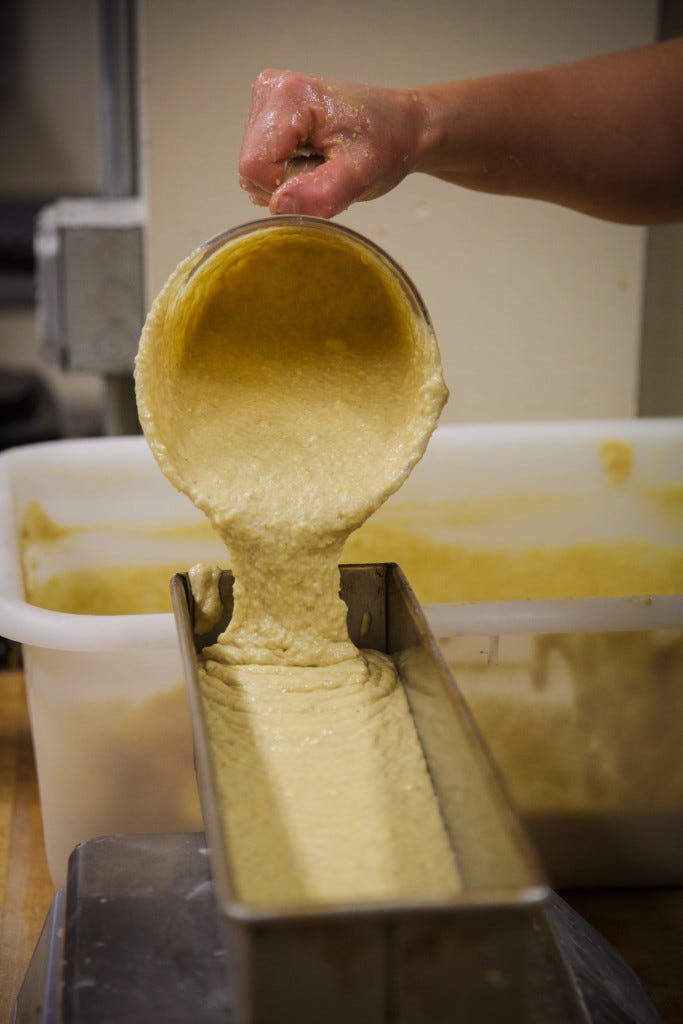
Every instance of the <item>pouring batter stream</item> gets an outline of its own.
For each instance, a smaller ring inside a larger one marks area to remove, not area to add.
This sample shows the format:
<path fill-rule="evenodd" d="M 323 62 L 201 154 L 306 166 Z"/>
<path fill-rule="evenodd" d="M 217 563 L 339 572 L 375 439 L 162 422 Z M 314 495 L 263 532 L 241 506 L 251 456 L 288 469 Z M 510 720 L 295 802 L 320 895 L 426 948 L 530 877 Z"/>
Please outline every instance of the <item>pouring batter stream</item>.
<path fill-rule="evenodd" d="M 344 541 L 404 480 L 425 449 L 446 398 L 437 344 L 418 297 L 389 259 L 354 233 L 309 218 L 282 218 L 249 226 L 206 245 L 178 266 L 153 305 L 143 331 L 136 367 L 137 402 L 144 431 L 163 472 L 205 512 L 226 543 L 235 580 L 233 618 L 218 642 L 203 650 L 198 668 L 238 892 L 244 900 L 272 904 L 440 896 L 457 891 L 460 881 L 403 690 L 388 655 L 357 650 L 348 637 L 345 606 L 340 597 L 338 563 Z"/>

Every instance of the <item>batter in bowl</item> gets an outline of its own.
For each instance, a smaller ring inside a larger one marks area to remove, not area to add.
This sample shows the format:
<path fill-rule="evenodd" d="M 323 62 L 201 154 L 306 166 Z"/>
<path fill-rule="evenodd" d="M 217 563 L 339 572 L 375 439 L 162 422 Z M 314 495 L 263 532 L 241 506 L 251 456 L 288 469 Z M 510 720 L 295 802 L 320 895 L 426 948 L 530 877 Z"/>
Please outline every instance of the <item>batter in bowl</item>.
<path fill-rule="evenodd" d="M 200 680 L 237 889 L 242 900 L 264 903 L 340 902 L 397 897 L 442 897 L 459 889 L 460 880 L 404 694 L 391 659 L 378 652 L 359 652 L 347 636 L 346 607 L 339 596 L 339 559 L 346 537 L 401 484 L 425 449 L 447 395 L 435 338 L 418 297 L 388 258 L 351 232 L 308 218 L 282 218 L 253 225 L 205 247 L 179 265 L 153 305 L 144 328 L 135 368 L 140 422 L 163 472 L 205 512 L 225 541 L 235 581 L 233 617 L 223 635 L 200 655 Z"/>

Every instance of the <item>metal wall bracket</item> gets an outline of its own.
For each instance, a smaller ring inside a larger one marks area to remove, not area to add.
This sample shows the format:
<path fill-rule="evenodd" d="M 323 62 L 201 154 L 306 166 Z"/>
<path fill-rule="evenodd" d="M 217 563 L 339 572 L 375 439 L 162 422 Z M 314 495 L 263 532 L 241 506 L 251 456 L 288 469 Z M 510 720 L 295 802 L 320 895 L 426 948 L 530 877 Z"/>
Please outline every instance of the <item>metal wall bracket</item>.
<path fill-rule="evenodd" d="M 34 240 L 37 266 L 38 321 L 46 360 L 65 369 L 114 376 L 131 374 L 145 313 L 143 274 L 143 238 L 144 204 L 139 198 L 63 199 L 43 208 L 38 215 Z"/>

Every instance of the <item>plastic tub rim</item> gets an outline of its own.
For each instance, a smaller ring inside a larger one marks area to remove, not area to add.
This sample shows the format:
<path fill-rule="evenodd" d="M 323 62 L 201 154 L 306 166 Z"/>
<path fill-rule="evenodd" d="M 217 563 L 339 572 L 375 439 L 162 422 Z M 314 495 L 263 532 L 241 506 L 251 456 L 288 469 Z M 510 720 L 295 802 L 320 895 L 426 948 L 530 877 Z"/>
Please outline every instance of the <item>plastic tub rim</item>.
<path fill-rule="evenodd" d="M 17 554 L 9 471 L 15 463 L 29 467 L 32 460 L 62 454 L 72 460 L 109 446 L 123 464 L 130 455 L 144 452 L 155 465 L 143 436 L 130 437 L 69 439 L 20 446 L 0 453 L 0 585 L 7 588 L 0 595 L 0 634 L 21 644 L 62 651 L 98 651 L 175 646 L 176 638 L 172 613 L 100 616 L 53 612 L 33 606 L 23 599 L 21 573 Z M 454 603 L 424 606 L 433 631 L 448 635 L 559 632 L 572 632 L 571 622 L 581 623 L 580 631 L 680 628 L 683 621 L 683 595 L 638 595 L 631 597 L 502 602 Z M 528 439 L 547 441 L 572 435 L 586 438 L 613 433 L 625 439 L 660 438 L 683 438 L 683 418 L 653 418 L 471 424 L 444 424 L 437 427 L 431 443 L 454 437 L 471 445 L 494 434 L 506 444 Z M 615 627 L 615 618 L 627 624 Z"/>

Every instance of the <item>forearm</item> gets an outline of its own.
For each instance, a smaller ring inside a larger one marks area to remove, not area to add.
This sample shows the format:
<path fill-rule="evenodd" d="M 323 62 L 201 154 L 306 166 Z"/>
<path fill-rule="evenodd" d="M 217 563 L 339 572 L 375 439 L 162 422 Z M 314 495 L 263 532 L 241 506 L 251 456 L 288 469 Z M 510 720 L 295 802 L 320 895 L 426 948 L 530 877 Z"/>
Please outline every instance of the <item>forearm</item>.
<path fill-rule="evenodd" d="M 462 186 L 484 192 L 541 199 L 612 220 L 631 223 L 655 223 L 683 218 L 683 39 L 543 70 L 482 78 L 413 90 L 422 120 L 413 168 Z"/>

